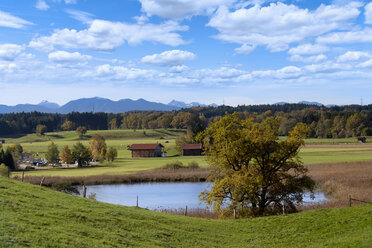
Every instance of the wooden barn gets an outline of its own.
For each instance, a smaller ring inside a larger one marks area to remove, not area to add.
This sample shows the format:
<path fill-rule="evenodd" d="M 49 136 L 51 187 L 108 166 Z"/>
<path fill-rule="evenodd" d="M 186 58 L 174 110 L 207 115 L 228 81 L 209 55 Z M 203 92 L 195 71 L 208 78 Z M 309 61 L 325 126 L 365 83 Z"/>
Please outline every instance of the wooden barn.
<path fill-rule="evenodd" d="M 164 146 L 158 143 L 154 144 L 133 144 L 127 149 L 132 151 L 132 158 L 145 157 L 161 157 L 163 154 Z"/>
<path fill-rule="evenodd" d="M 183 152 L 183 156 L 201 156 L 202 154 L 202 145 L 200 144 L 183 144 L 182 147 Z"/>

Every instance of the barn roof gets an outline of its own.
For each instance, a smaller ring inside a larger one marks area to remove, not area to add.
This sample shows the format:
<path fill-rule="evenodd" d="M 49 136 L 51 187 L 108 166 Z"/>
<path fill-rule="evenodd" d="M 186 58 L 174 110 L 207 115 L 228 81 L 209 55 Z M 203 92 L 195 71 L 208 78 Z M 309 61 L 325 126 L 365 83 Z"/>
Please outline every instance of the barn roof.
<path fill-rule="evenodd" d="M 157 147 L 159 146 L 161 147 L 165 147 L 161 144 L 157 143 L 153 144 L 133 144 L 127 149 L 130 150 L 153 150 Z"/>
<path fill-rule="evenodd" d="M 182 147 L 183 150 L 193 150 L 202 149 L 202 145 L 200 144 L 183 144 Z"/>

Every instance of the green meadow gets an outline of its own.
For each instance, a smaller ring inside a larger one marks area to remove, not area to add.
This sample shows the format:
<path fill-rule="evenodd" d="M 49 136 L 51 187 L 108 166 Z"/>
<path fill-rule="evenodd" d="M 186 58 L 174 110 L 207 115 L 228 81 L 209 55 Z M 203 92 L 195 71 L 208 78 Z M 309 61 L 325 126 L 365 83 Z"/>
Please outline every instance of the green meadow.
<path fill-rule="evenodd" d="M 145 209 L 107 204 L 54 191 L 45 187 L 36 186 L 0 177 L 0 247 L 181 247 L 333 247 L 369 247 L 372 243 L 372 205 L 348 208 L 316 210 L 281 216 L 264 217 L 251 219 L 225 220 L 204 219 L 153 212 Z"/>
<path fill-rule="evenodd" d="M 158 130 L 118 130 L 90 131 L 80 140 L 78 135 L 73 131 L 48 133 L 44 136 L 39 136 L 32 134 L 15 137 L 7 137 L 3 138 L 6 142 L 4 146 L 14 143 L 20 143 L 23 147 L 25 152 L 34 153 L 38 153 L 43 158 L 49 144 L 53 141 L 58 146 L 60 150 L 67 144 L 71 149 L 76 142 L 81 141 L 84 145 L 88 145 L 90 137 L 96 133 L 105 137 L 107 145 L 117 148 L 118 152 L 118 158 L 112 163 L 101 163 L 90 167 L 82 168 L 54 168 L 48 167 L 44 170 L 27 171 L 27 175 L 44 176 L 81 176 L 126 174 L 150 170 L 163 167 L 167 163 L 173 160 L 178 160 L 184 163 L 185 165 L 192 161 L 196 161 L 200 167 L 208 167 L 203 157 L 184 157 L 179 155 L 175 147 L 175 139 L 179 136 L 185 134 L 185 130 L 174 130 L 176 129 L 164 130 L 160 129 Z M 347 138 L 345 139 L 309 139 L 305 140 L 306 146 L 301 149 L 300 154 L 301 159 L 306 164 L 345 162 L 368 161 L 372 161 L 372 146 L 369 144 L 358 144 L 355 138 Z M 130 145 L 137 143 L 160 143 L 164 145 L 167 153 L 167 158 L 131 158 L 131 152 L 126 148 Z M 14 173 L 15 176 L 20 173 Z"/>

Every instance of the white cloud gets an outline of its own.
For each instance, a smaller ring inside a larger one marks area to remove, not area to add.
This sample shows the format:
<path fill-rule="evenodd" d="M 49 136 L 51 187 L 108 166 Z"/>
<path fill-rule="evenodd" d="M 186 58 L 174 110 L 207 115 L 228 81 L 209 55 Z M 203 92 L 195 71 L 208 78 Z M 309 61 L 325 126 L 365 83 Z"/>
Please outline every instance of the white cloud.
<path fill-rule="evenodd" d="M 91 56 L 85 55 L 83 55 L 78 52 L 74 52 L 72 53 L 64 51 L 55 51 L 57 52 L 50 53 L 48 56 L 49 61 L 59 64 L 85 64 L 90 58 L 91 60 Z"/>
<path fill-rule="evenodd" d="M 297 54 L 293 55 L 290 58 L 291 61 L 307 63 L 317 63 L 326 60 L 327 58 L 328 57 L 323 54 L 315 55 L 306 57 Z"/>
<path fill-rule="evenodd" d="M 352 65 L 346 64 L 336 63 L 328 61 L 325 62 L 320 64 L 315 64 L 304 66 L 304 70 L 311 73 L 332 73 L 340 71 L 345 71 L 349 70 L 353 68 Z"/>
<path fill-rule="evenodd" d="M 357 67 L 364 68 L 372 67 L 372 59 L 368 60 L 364 62 L 357 65 Z"/>
<path fill-rule="evenodd" d="M 43 0 L 38 0 L 36 4 L 36 8 L 40 10 L 47 10 L 49 9 L 49 5 Z"/>
<path fill-rule="evenodd" d="M 191 0 L 175 0 L 171 1 L 167 0 L 140 0 L 142 7 L 142 11 L 146 12 L 148 16 L 156 15 L 165 18 L 176 18 L 181 19 L 188 16 L 203 14 L 210 14 L 221 5 L 229 5 L 237 0 L 203 0 L 199 1 Z"/>
<path fill-rule="evenodd" d="M 372 24 L 372 3 L 370 3 L 366 5 L 365 8 L 365 23 L 368 24 Z"/>
<path fill-rule="evenodd" d="M 138 44 L 144 41 L 156 42 L 172 46 L 177 46 L 186 43 L 176 31 L 184 31 L 189 28 L 186 26 L 181 26 L 176 22 L 170 21 L 160 24 L 132 24 L 117 22 L 113 22 L 102 20 L 93 20 L 89 27 L 90 28 L 79 31 L 72 29 L 55 30 L 51 36 L 44 36 L 35 38 L 30 42 L 29 46 L 38 50 L 49 51 L 53 50 L 56 45 L 65 48 L 82 48 L 107 51 L 112 50 L 122 45 L 126 40 L 130 45 Z"/>
<path fill-rule="evenodd" d="M 93 21 L 93 15 L 90 13 L 82 11 L 68 9 L 68 10 L 65 11 L 72 16 L 71 17 L 75 19 L 84 23 L 89 24 Z"/>
<path fill-rule="evenodd" d="M 17 56 L 21 54 L 21 53 L 24 49 L 24 47 L 19 45 L 13 44 L 0 44 L 0 60 L 13 61 Z"/>
<path fill-rule="evenodd" d="M 368 42 L 372 42 L 372 29 L 370 28 L 364 28 L 366 29 L 356 31 L 340 32 L 334 32 L 317 38 L 317 42 L 321 43 L 330 44 L 345 44 L 349 43 Z"/>
<path fill-rule="evenodd" d="M 142 62 L 147 64 L 161 66 L 175 66 L 184 64 L 187 61 L 192 60 L 196 58 L 195 54 L 187 51 L 177 50 L 170 50 L 159 54 L 155 54 L 146 56 L 141 59 Z"/>
<path fill-rule="evenodd" d="M 339 56 L 337 59 L 338 62 L 342 62 L 357 61 L 363 58 L 371 58 L 372 56 L 368 52 L 354 51 L 349 51 Z"/>
<path fill-rule="evenodd" d="M 32 25 L 33 23 L 12 15 L 6 12 L 0 11 L 0 26 L 20 29 L 18 28 L 23 28 L 28 25 Z"/>
<path fill-rule="evenodd" d="M 329 50 L 329 48 L 323 45 L 317 44 L 310 44 L 306 43 L 308 44 L 303 44 L 289 50 L 288 53 L 292 55 L 297 55 L 295 54 L 302 55 L 306 55 L 319 54 L 325 52 Z"/>
<path fill-rule="evenodd" d="M 172 66 L 169 71 L 173 73 L 180 73 L 185 71 L 189 69 L 190 68 L 185 65 L 178 65 L 176 66 Z"/>
<path fill-rule="evenodd" d="M 171 85 L 177 84 L 178 85 L 184 85 L 198 83 L 199 81 L 198 79 L 185 77 L 181 76 L 168 76 L 163 78 L 162 78 L 161 82 L 164 84 Z"/>
<path fill-rule="evenodd" d="M 136 21 L 138 24 L 143 24 L 149 21 L 149 18 L 147 16 L 141 15 L 142 16 L 137 16 L 133 17 Z"/>
<path fill-rule="evenodd" d="M 240 44 L 243 46 L 237 49 L 238 53 L 240 48 L 243 51 L 248 48 L 260 45 L 266 46 L 266 48 L 273 52 L 286 50 L 290 44 L 303 41 L 308 38 L 312 38 L 334 30 L 344 29 L 349 26 L 349 21 L 358 17 L 360 12 L 358 9 L 361 5 L 354 2 L 343 6 L 331 5 L 320 5 L 314 12 L 307 9 L 302 9 L 296 6 L 277 2 L 264 7 L 257 5 L 250 8 L 242 8 L 231 12 L 228 8 L 224 6 L 220 7 L 214 16 L 212 17 L 207 25 L 217 29 L 220 33 L 215 36 L 215 38 L 228 42 Z"/>
<path fill-rule="evenodd" d="M 108 64 L 104 64 L 104 65 L 97 66 L 93 72 L 90 74 L 95 77 L 112 78 L 110 79 L 117 80 L 129 80 L 142 79 L 146 79 L 150 80 L 154 78 L 154 76 L 158 74 L 158 72 L 154 70 L 148 70 L 137 68 L 130 68 L 122 66 L 113 66 Z"/>
<path fill-rule="evenodd" d="M 76 4 L 77 2 L 77 0 L 51 0 L 54 2 L 61 3 L 59 2 L 64 2 L 66 4 Z"/>
<path fill-rule="evenodd" d="M 233 50 L 236 52 L 234 53 L 239 54 L 248 54 L 252 52 L 256 47 L 256 46 L 244 44 L 240 47 Z"/>
<path fill-rule="evenodd" d="M 254 71 L 253 70 L 252 75 L 254 77 L 262 78 L 267 77 L 265 78 L 284 79 L 298 78 L 303 75 L 301 74 L 303 73 L 301 68 L 294 66 L 289 66 L 276 70 Z"/>

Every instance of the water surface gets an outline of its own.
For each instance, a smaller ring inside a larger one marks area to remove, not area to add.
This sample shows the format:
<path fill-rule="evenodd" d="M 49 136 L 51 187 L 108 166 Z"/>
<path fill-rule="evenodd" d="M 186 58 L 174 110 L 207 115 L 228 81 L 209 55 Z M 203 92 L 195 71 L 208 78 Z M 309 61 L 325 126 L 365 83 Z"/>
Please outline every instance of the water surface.
<path fill-rule="evenodd" d="M 130 184 L 102 185 L 97 185 L 87 186 L 87 197 L 92 193 L 96 193 L 96 200 L 103 202 L 128 206 L 136 206 L 137 198 L 138 195 L 138 203 L 139 207 L 146 208 L 153 210 L 158 209 L 175 209 L 188 207 L 189 208 L 204 208 L 207 206 L 200 201 L 198 196 L 201 192 L 210 187 L 211 183 L 205 182 L 184 182 L 180 183 L 152 183 Z M 315 203 L 328 200 L 322 192 L 317 192 L 314 199 L 311 199 L 310 194 L 306 194 L 304 198 L 304 203 Z"/>

